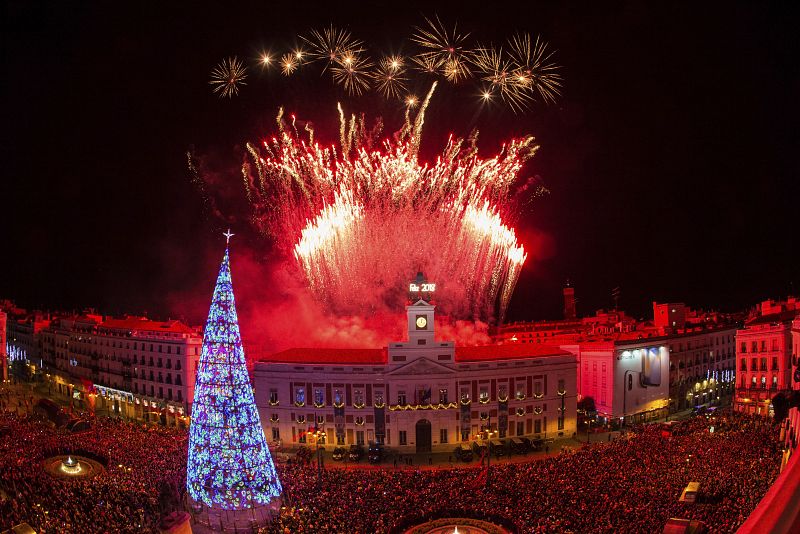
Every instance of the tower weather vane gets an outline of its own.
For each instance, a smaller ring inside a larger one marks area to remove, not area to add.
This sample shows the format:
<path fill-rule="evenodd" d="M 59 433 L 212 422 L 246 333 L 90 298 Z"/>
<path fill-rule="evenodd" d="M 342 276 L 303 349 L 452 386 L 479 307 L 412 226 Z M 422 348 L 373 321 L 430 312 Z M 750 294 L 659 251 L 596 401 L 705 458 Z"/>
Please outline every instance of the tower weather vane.
<path fill-rule="evenodd" d="M 230 239 L 230 238 L 234 236 L 235 234 L 231 232 L 230 227 L 227 231 L 222 234 L 226 237 L 226 245 L 229 245 Z"/>

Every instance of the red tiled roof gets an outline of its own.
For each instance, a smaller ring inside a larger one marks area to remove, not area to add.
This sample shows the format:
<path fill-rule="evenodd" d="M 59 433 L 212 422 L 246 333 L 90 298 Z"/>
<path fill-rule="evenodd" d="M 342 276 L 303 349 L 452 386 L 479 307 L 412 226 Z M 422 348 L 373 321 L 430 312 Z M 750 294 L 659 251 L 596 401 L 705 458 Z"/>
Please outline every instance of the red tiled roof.
<path fill-rule="evenodd" d="M 455 358 L 457 362 L 489 361 L 532 358 L 570 355 L 570 353 L 552 345 L 540 344 L 515 343 L 513 344 L 474 346 L 457 346 L 455 349 Z"/>
<path fill-rule="evenodd" d="M 267 363 L 291 363 L 314 364 L 338 364 L 343 365 L 360 364 L 383 365 L 387 364 L 387 354 L 385 349 L 349 349 L 327 348 L 292 348 L 271 355 L 258 360 Z"/>
<path fill-rule="evenodd" d="M 122 319 L 108 319 L 98 326 L 101 328 L 144 331 L 162 332 L 183 333 L 193 333 L 194 331 L 188 326 L 179 321 L 151 321 L 145 318 L 131 317 Z"/>
<path fill-rule="evenodd" d="M 800 312 L 797 310 L 789 310 L 781 312 L 757 317 L 745 323 L 746 326 L 762 324 L 785 322 L 792 321 L 795 317 L 800 316 Z"/>

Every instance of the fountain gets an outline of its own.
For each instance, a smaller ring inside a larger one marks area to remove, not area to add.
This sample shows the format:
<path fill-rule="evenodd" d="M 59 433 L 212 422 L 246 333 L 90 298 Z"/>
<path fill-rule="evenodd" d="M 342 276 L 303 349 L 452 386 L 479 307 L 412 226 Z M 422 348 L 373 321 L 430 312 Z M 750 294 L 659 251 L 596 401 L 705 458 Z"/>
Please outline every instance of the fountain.
<path fill-rule="evenodd" d="M 66 460 L 62 460 L 60 470 L 65 473 L 72 476 L 81 474 L 82 470 L 83 470 L 80 462 L 71 458 L 69 455 Z"/>

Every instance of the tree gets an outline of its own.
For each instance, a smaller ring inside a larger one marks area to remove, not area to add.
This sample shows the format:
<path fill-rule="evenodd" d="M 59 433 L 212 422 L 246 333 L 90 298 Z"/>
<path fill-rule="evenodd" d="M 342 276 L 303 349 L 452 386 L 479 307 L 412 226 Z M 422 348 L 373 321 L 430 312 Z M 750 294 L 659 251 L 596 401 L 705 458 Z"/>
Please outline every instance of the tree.
<path fill-rule="evenodd" d="M 800 408 L 800 391 L 792 391 L 787 394 L 783 392 L 779 393 L 773 397 L 772 401 L 774 416 L 774 420 L 777 422 L 781 422 L 788 417 L 789 410 L 793 408 Z"/>
<path fill-rule="evenodd" d="M 586 414 L 591 414 L 596 412 L 596 408 L 594 399 L 590 396 L 584 396 L 577 404 L 577 410 L 582 412 Z"/>
<path fill-rule="evenodd" d="M 265 438 L 247 370 L 235 306 L 230 269 L 229 252 L 226 246 L 204 332 L 202 351 L 197 372 L 190 430 L 187 470 L 187 489 L 192 499 L 209 507 L 227 510 L 241 510 L 266 505 L 280 497 L 282 490 Z"/>

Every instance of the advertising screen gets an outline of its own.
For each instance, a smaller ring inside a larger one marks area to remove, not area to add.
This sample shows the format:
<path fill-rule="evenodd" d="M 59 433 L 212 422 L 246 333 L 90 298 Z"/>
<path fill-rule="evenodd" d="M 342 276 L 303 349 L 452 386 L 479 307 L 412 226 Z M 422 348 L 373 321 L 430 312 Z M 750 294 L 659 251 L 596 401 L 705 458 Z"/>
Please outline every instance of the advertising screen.
<path fill-rule="evenodd" d="M 641 380 L 643 385 L 648 386 L 659 386 L 661 383 L 661 376 L 662 372 L 661 365 L 661 355 L 658 348 L 650 348 L 641 351 L 642 359 L 642 371 Z"/>

